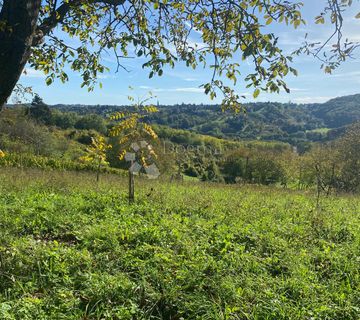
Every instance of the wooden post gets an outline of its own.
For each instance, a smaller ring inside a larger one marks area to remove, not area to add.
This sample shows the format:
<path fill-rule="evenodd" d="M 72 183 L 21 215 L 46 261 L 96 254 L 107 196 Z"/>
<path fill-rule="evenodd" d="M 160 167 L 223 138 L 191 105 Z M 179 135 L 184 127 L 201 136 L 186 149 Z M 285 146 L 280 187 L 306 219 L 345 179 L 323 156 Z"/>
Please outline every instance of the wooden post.
<path fill-rule="evenodd" d="M 101 166 L 101 161 L 100 159 L 97 170 L 96 179 L 97 183 L 99 183 L 100 172 Z"/>
<path fill-rule="evenodd" d="M 131 163 L 131 167 L 130 167 L 128 172 L 129 174 L 129 196 L 128 194 L 129 204 L 135 203 L 134 202 L 134 175 L 132 171 L 131 170 L 132 164 L 133 166 L 133 160 Z"/>

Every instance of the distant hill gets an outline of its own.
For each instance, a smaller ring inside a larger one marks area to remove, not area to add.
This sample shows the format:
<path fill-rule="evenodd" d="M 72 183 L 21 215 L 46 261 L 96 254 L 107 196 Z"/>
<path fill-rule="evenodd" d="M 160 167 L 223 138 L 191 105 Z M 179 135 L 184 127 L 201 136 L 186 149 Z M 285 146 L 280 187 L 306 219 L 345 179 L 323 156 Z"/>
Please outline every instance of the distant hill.
<path fill-rule="evenodd" d="M 222 138 L 258 140 L 273 140 L 286 142 L 296 145 L 303 143 L 333 139 L 340 135 L 349 124 L 360 120 L 360 94 L 333 99 L 321 104 L 298 104 L 290 103 L 262 102 L 245 104 L 246 113 L 236 114 L 229 112 L 221 112 L 219 105 L 200 105 L 184 104 L 165 106 L 159 106 L 159 112 L 151 117 L 150 121 L 157 124 L 169 126 L 178 129 L 188 130 L 198 133 Z M 52 107 L 66 111 L 72 111 L 83 114 L 90 113 L 100 114 L 104 116 L 125 107 L 123 106 L 113 106 L 57 105 Z"/>
<path fill-rule="evenodd" d="M 309 111 L 317 118 L 322 120 L 326 127 L 333 128 L 338 128 L 342 126 L 348 125 L 356 121 L 360 121 L 360 93 L 355 95 L 340 97 L 332 99 L 325 103 L 321 104 L 312 105 L 308 106 Z"/>

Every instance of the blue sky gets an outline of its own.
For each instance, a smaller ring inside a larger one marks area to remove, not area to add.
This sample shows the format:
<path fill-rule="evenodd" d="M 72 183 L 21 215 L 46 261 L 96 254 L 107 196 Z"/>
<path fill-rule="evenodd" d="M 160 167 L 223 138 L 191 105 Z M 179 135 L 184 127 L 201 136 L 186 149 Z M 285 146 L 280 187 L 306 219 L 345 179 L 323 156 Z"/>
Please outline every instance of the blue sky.
<path fill-rule="evenodd" d="M 119 105 L 128 103 L 127 95 L 143 96 L 149 91 L 153 92 L 161 104 L 192 103 L 221 103 L 221 98 L 211 101 L 199 86 L 211 77 L 211 70 L 199 68 L 194 71 L 181 64 L 177 65 L 174 69 L 165 69 L 163 76 L 149 79 L 147 71 L 141 68 L 143 60 L 137 59 L 128 59 L 124 63 L 131 72 L 121 70 L 116 74 L 114 60 L 110 57 L 105 61 L 112 71 L 101 76 L 102 89 L 98 88 L 92 93 L 80 88 L 81 79 L 77 73 L 69 73 L 70 81 L 64 85 L 57 80 L 52 86 L 46 86 L 44 81 L 45 76 L 40 72 L 27 68 L 27 74 L 22 76 L 20 80 L 21 84 L 32 87 L 48 104 L 64 103 L 69 104 L 104 104 Z M 291 90 L 290 94 L 283 92 L 279 94 L 269 94 L 263 93 L 254 101 L 273 101 L 286 102 L 291 101 L 297 103 L 324 102 L 334 97 L 360 93 L 360 52 L 358 52 L 357 59 L 347 61 L 331 75 L 325 74 L 320 69 L 320 63 L 311 57 L 305 56 L 297 57 L 293 65 L 299 72 L 298 77 L 288 76 L 286 81 Z M 299 46 L 303 41 L 305 35 L 307 32 L 311 41 L 325 40 L 331 33 L 332 29 L 327 25 L 317 25 L 313 23 L 314 17 L 318 15 L 326 0 L 305 0 L 304 16 L 308 23 L 297 30 L 283 25 L 275 25 L 272 30 L 279 36 L 281 46 L 285 52 L 291 52 Z M 360 41 L 360 19 L 353 18 L 360 10 L 360 1 L 356 0 L 345 15 L 344 36 L 354 41 Z M 252 89 L 246 89 L 244 82 L 239 81 L 237 85 L 237 91 L 247 97 L 245 102 L 253 102 Z M 246 62 L 242 62 L 242 74 L 246 74 L 252 70 Z M 200 41 L 200 36 L 194 33 L 192 40 L 196 42 Z M 129 86 L 133 87 L 134 91 L 129 91 Z"/>

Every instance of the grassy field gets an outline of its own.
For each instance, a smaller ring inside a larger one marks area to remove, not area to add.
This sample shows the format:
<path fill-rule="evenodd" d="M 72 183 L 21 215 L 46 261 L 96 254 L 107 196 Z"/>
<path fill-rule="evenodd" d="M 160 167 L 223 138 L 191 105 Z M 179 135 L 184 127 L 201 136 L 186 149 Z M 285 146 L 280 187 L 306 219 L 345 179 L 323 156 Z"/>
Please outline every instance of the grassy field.
<path fill-rule="evenodd" d="M 325 134 L 329 132 L 330 131 L 332 130 L 329 128 L 323 127 L 325 128 L 319 128 L 311 130 L 306 130 L 307 133 L 320 133 Z"/>
<path fill-rule="evenodd" d="M 321 206 L 316 208 L 314 195 L 261 187 L 245 187 L 185 182 L 180 184 L 170 184 L 163 181 L 136 181 L 139 192 L 136 203 L 130 206 L 126 200 L 126 179 L 106 174 L 97 186 L 94 175 L 82 173 L 47 172 L 30 170 L 0 169 L 0 319 L 219 319 L 360 319 L 360 197 L 334 197 L 322 199 Z"/>

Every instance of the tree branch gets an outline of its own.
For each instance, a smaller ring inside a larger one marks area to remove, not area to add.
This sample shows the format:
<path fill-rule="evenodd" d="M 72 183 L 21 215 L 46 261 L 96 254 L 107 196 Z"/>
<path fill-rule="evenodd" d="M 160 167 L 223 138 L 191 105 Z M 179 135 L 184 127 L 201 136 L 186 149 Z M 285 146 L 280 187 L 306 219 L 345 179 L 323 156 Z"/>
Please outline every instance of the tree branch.
<path fill-rule="evenodd" d="M 50 14 L 50 16 L 43 20 L 43 22 L 37 27 L 36 34 L 33 39 L 32 45 L 34 46 L 38 45 L 42 42 L 44 37 L 50 33 L 59 23 L 63 22 L 66 16 L 71 10 L 73 8 L 81 5 L 87 1 L 81 0 L 73 0 L 62 4 L 55 10 Z M 124 4 L 126 0 L 90 0 L 94 4 L 101 3 L 110 5 L 117 6 Z"/>

